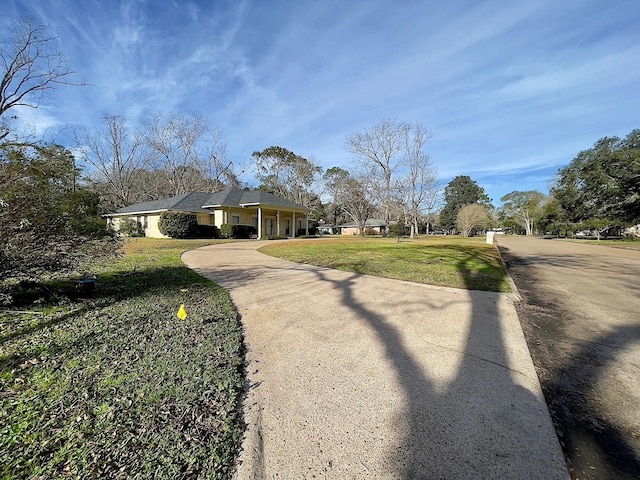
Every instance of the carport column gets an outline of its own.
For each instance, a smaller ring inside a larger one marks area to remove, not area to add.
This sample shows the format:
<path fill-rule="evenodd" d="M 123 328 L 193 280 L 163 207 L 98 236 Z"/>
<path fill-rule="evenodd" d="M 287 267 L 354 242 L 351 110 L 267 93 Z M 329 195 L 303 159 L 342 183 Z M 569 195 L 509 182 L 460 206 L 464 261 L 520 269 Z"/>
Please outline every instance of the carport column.
<path fill-rule="evenodd" d="M 280 212 L 281 211 L 277 210 L 277 215 L 276 213 L 277 220 L 277 224 L 276 235 L 279 236 L 280 236 Z"/>
<path fill-rule="evenodd" d="M 295 238 L 296 236 L 296 221 L 295 212 L 292 212 L 292 237 Z"/>
<path fill-rule="evenodd" d="M 305 235 L 308 236 L 309 234 L 309 214 L 307 214 L 306 218 Z"/>
<path fill-rule="evenodd" d="M 258 207 L 258 239 L 261 240 L 262 238 L 262 211 L 261 207 Z"/>

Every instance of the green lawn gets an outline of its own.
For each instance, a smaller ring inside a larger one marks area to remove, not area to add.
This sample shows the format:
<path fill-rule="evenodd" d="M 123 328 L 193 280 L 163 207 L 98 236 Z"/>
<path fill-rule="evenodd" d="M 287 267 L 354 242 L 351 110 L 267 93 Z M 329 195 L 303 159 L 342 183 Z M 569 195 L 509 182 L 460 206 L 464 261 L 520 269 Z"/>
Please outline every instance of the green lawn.
<path fill-rule="evenodd" d="M 582 238 L 568 238 L 567 241 L 578 243 L 583 243 L 621 248 L 640 250 L 640 240 L 632 238 L 612 239 L 600 239 L 600 240 L 589 238 L 588 239 Z"/>
<path fill-rule="evenodd" d="M 497 249 L 492 245 L 487 245 L 484 238 L 466 238 L 451 236 L 432 236 L 412 239 L 404 238 L 399 243 L 397 238 L 347 238 L 333 237 L 275 243 L 260 248 L 263 253 L 292 261 L 360 273 L 421 283 L 469 289 L 505 292 L 509 292 L 510 288 Z"/>
<path fill-rule="evenodd" d="M 122 258 L 95 266 L 99 284 L 90 298 L 68 298 L 58 292 L 62 288 L 73 289 L 73 279 L 50 285 L 51 298 L 12 310 L 0 310 L 0 478 L 230 478 L 237 455 L 242 431 L 239 404 L 244 387 L 244 356 L 240 320 L 227 292 L 186 268 L 179 259 L 183 251 L 216 242 L 139 239 L 127 242 Z M 496 249 L 479 238 L 431 237 L 412 240 L 339 238 L 278 242 L 260 249 L 265 253 L 296 261 L 385 277 L 470 289 L 505 291 L 510 290 Z M 188 314 L 185 321 L 175 317 L 182 303 Z"/>
<path fill-rule="evenodd" d="M 244 387 L 244 357 L 241 326 L 234 306 L 224 290 L 187 269 L 180 261 L 181 252 L 214 242 L 140 239 L 125 244 L 125 257 L 97 267 L 99 285 L 91 297 L 66 299 L 60 295 L 39 305 L 23 306 L 13 311 L 0 310 L 0 478 L 230 478 L 242 434 L 239 403 Z M 183 321 L 175 317 L 182 303 L 189 316 Z"/>

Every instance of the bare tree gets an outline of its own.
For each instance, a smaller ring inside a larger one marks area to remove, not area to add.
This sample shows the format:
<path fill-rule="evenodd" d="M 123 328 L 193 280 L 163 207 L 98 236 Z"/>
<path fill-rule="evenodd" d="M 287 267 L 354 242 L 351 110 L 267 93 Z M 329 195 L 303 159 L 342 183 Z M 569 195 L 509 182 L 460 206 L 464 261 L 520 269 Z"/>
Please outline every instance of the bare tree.
<path fill-rule="evenodd" d="M 378 187 L 378 191 L 384 212 L 385 222 L 385 234 L 389 236 L 389 226 L 391 211 L 393 179 L 394 174 L 404 163 L 405 159 L 404 155 L 407 135 L 411 128 L 409 124 L 387 119 L 373 126 L 357 132 L 352 135 L 347 139 L 345 147 L 347 151 L 355 155 L 364 165 L 372 166 L 374 169 L 366 169 L 379 178 L 379 182 L 373 184 Z"/>
<path fill-rule="evenodd" d="M 57 37 L 50 35 L 44 25 L 38 24 L 34 25 L 31 19 L 27 19 L 21 22 L 15 22 L 12 27 L 12 42 L 0 46 L 0 63 L 2 68 L 0 86 L 0 141 L 9 135 L 9 119 L 7 112 L 16 106 L 38 107 L 42 98 L 46 91 L 53 89 L 58 85 L 80 85 L 70 81 L 70 77 L 75 73 L 70 68 L 62 53 L 57 50 L 52 46 Z"/>
<path fill-rule="evenodd" d="M 338 167 L 334 167 L 327 170 L 323 178 L 327 191 L 331 194 L 335 210 L 334 214 L 337 219 L 337 211 L 352 221 L 357 224 L 360 231 L 361 236 L 365 236 L 365 231 L 366 221 L 372 216 L 376 209 L 372 197 L 372 193 L 373 177 L 365 172 L 360 174 L 357 178 L 352 177 L 349 172 Z"/>
<path fill-rule="evenodd" d="M 131 132 L 124 117 L 113 115 L 104 115 L 104 127 L 94 132 L 85 129 L 75 131 L 76 150 L 80 153 L 80 159 L 92 167 L 94 172 L 93 177 L 100 183 L 105 185 L 104 197 L 106 198 L 107 208 L 117 208 L 137 202 L 142 201 L 136 188 L 136 175 L 148 165 L 149 158 L 145 151 L 141 135 L 137 132 Z"/>
<path fill-rule="evenodd" d="M 375 210 L 375 205 L 371 199 L 371 185 L 370 178 L 363 177 L 359 178 L 348 178 L 345 182 L 340 198 L 340 203 L 345 214 L 358 225 L 361 237 L 365 237 L 366 222 L 372 215 Z"/>
<path fill-rule="evenodd" d="M 469 237 L 477 227 L 485 226 L 489 220 L 489 218 L 485 207 L 477 203 L 473 203 L 465 206 L 460 209 L 457 216 L 457 221 L 458 227 L 463 234 L 464 237 Z"/>
<path fill-rule="evenodd" d="M 418 229 L 418 221 L 422 212 L 431 213 L 434 209 L 438 200 L 440 187 L 436 168 L 431 161 L 430 157 L 424 152 L 424 147 L 431 137 L 430 132 L 426 130 L 422 124 L 418 123 L 408 130 L 404 138 L 406 174 L 399 180 L 397 190 L 400 192 L 406 206 L 411 228 L 410 237 L 413 238 Z"/>
<path fill-rule="evenodd" d="M 185 116 L 176 114 L 167 116 L 158 113 L 151 120 L 144 123 L 143 138 L 150 155 L 154 169 L 163 174 L 166 188 L 163 196 L 178 195 L 196 190 L 205 191 L 219 191 L 229 184 L 236 186 L 240 183 L 233 169 L 233 164 L 225 159 L 226 145 L 221 131 L 210 127 L 200 115 Z"/>

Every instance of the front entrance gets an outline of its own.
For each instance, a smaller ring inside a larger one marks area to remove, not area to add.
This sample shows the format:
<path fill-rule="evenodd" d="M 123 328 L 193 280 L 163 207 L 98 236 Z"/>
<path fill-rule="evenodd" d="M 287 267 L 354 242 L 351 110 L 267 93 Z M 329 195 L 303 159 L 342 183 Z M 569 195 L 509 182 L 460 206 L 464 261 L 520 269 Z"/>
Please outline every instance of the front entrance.
<path fill-rule="evenodd" d="M 275 219 L 273 218 L 266 218 L 265 221 L 265 234 L 269 236 L 271 236 L 275 235 Z"/>

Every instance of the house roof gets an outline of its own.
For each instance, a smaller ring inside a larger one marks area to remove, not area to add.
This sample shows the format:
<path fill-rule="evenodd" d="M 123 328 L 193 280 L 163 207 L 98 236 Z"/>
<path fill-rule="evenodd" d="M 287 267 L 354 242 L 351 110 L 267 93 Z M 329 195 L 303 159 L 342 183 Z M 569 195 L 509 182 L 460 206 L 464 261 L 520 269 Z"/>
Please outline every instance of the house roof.
<path fill-rule="evenodd" d="M 309 211 L 310 209 L 268 192 L 260 190 L 243 191 L 241 190 L 227 190 L 212 194 L 208 202 L 202 205 L 206 207 L 215 207 L 226 206 L 235 207 L 256 206 L 261 205 L 261 206 L 284 207 Z"/>
<path fill-rule="evenodd" d="M 208 200 L 212 194 L 203 192 L 190 192 L 184 194 L 165 199 L 154 201 L 143 202 L 120 208 L 116 212 L 116 214 L 147 213 L 171 210 L 175 211 L 199 213 L 210 213 L 210 211 L 202 207 Z"/>
<path fill-rule="evenodd" d="M 309 212 L 310 209 L 268 192 L 258 190 L 246 191 L 229 189 L 217 193 L 191 192 L 161 200 L 144 202 L 120 208 L 113 215 L 150 213 L 160 212 L 169 210 L 193 213 L 211 213 L 210 208 L 223 207 L 239 207 L 258 206 L 279 207 Z"/>

